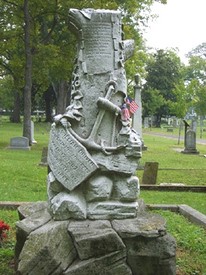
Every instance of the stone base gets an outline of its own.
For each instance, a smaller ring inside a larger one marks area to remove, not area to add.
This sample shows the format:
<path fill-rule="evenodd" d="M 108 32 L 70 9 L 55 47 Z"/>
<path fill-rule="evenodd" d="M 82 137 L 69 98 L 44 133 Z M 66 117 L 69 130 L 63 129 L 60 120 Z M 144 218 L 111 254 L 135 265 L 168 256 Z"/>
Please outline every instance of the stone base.
<path fill-rule="evenodd" d="M 137 217 L 133 219 L 113 220 L 89 220 L 77 221 L 73 220 L 61 221 L 54 221 L 47 211 L 47 203 L 43 202 L 38 202 L 20 206 L 18 209 L 21 220 L 17 222 L 17 241 L 15 250 L 16 262 L 16 270 L 17 274 L 39 274 L 45 275 L 49 274 L 88 275 L 92 274 L 103 275 L 135 275 L 139 274 L 144 275 L 152 274 L 159 275 L 176 275 L 176 270 L 175 256 L 176 252 L 176 244 L 174 238 L 167 233 L 165 227 L 165 220 L 160 216 L 156 214 L 150 214 L 144 211 L 137 213 Z"/>
<path fill-rule="evenodd" d="M 185 150 L 181 151 L 181 153 L 186 154 L 200 154 L 198 153 L 200 152 L 195 149 L 183 149 Z"/>

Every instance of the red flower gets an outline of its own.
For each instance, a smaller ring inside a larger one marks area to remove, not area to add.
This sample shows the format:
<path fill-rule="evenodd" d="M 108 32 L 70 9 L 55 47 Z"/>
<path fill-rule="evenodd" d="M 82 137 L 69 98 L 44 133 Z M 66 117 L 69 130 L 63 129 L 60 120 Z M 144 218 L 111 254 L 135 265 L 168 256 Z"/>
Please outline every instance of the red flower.
<path fill-rule="evenodd" d="M 4 221 L 0 220 L 0 242 L 4 240 L 7 236 L 7 235 L 5 231 L 9 231 L 10 227 L 8 224 L 4 223 Z"/>

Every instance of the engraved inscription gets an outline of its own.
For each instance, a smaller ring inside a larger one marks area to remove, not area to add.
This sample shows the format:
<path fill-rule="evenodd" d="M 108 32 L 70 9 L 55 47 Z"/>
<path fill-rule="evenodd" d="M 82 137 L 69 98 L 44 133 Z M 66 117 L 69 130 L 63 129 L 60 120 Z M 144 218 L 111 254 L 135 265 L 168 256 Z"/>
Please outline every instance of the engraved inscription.
<path fill-rule="evenodd" d="M 111 23 L 101 22 L 92 22 L 94 23 L 90 24 L 83 25 L 84 47 L 84 52 L 85 56 L 84 59 L 86 60 L 87 64 L 87 68 L 89 72 L 102 72 L 108 71 L 112 69 L 113 67 L 113 49 L 112 28 Z M 104 62 L 101 61 L 104 60 Z"/>
<path fill-rule="evenodd" d="M 55 178 L 63 185 L 71 191 L 92 174 L 98 167 L 94 161 L 92 160 L 90 156 L 86 150 L 69 132 L 62 128 L 51 129 L 51 135 L 49 147 L 48 162 L 49 165 L 54 174 Z"/>

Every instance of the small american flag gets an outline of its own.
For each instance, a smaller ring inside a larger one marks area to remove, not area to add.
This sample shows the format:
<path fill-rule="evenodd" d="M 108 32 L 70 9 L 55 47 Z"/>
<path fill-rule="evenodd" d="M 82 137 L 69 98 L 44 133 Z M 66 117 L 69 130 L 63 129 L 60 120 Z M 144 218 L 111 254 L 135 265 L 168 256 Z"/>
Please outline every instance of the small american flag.
<path fill-rule="evenodd" d="M 126 104 L 127 104 L 129 108 L 128 108 L 131 115 L 135 113 L 137 110 L 139 106 L 138 105 L 132 98 L 128 96 L 126 99 Z"/>
<path fill-rule="evenodd" d="M 128 121 L 126 120 L 130 119 L 130 112 L 127 107 L 127 105 L 128 104 L 124 103 L 123 104 L 121 107 L 121 119 L 124 121 Z"/>

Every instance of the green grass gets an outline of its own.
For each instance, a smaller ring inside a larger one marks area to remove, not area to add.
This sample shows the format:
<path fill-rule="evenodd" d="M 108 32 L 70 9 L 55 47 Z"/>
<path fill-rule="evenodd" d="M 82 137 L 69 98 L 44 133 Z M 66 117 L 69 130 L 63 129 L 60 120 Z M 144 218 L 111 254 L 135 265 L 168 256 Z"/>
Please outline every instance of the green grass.
<path fill-rule="evenodd" d="M 0 124 L 0 157 L 2 161 L 0 169 L 1 179 L 1 183 L 0 201 L 31 201 L 46 200 L 46 182 L 47 168 L 39 165 L 41 160 L 42 152 L 42 148 L 48 146 L 49 132 L 48 124 L 44 123 L 38 123 L 35 127 L 35 138 L 38 143 L 33 145 L 30 151 L 16 150 L 7 149 L 9 145 L 11 137 L 22 136 L 22 124 L 12 124 L 7 122 Z"/>
<path fill-rule="evenodd" d="M 148 204 L 184 204 L 188 205 L 206 215 L 206 195 L 205 193 L 183 192 L 169 192 L 161 191 L 163 192 L 155 191 L 145 191 L 145 190 L 140 192 L 140 197 L 143 198 L 145 203 Z"/>
<path fill-rule="evenodd" d="M 46 200 L 46 184 L 47 168 L 39 165 L 42 153 L 42 148 L 48 146 L 49 134 L 49 125 L 45 123 L 35 123 L 35 139 L 38 143 L 33 145 L 30 151 L 14 151 L 8 149 L 10 138 L 17 136 L 22 136 L 22 124 L 12 124 L 5 120 L 0 120 L 0 155 L 1 161 L 0 172 L 1 176 L 0 181 L 0 201 L 33 201 Z M 143 133 L 144 143 L 148 146 L 148 150 L 143 152 L 143 155 L 139 165 L 143 165 L 149 161 L 154 161 L 159 163 L 159 169 L 158 173 L 157 184 L 162 182 L 173 183 L 183 183 L 187 185 L 206 185 L 206 160 L 203 156 L 206 152 L 206 146 L 202 145 L 196 145 L 201 155 L 184 155 L 176 150 L 184 149 L 183 142 L 177 145 L 177 140 L 172 140 L 161 137 L 148 135 Z M 183 216 L 167 211 L 160 211 L 161 215 L 167 220 L 168 232 L 172 234 L 177 240 L 177 266 L 179 275 L 194 274 L 206 274 L 206 251 L 205 230 L 189 222 Z M 169 192 L 147 191 L 141 191 L 140 197 L 144 198 L 145 203 L 172 204 L 186 204 L 206 214 L 206 203 L 205 194 L 201 193 L 183 192 Z M 0 249 L 0 274 L 13 274 L 13 265 L 15 238 L 15 223 L 18 219 L 17 211 L 0 210 L 0 219 L 2 219 L 11 226 L 9 237 Z M 141 180 L 143 171 L 138 169 L 137 173 Z M 161 133 L 165 133 L 166 129 L 157 129 Z M 169 169 L 178 169 L 176 170 L 167 170 Z"/>
<path fill-rule="evenodd" d="M 167 221 L 167 229 L 170 234 L 176 239 L 177 247 L 176 255 L 177 275 L 202 275 L 206 274 L 206 233 L 204 229 L 198 226 L 191 223 L 185 218 L 181 215 L 173 213 L 169 211 L 154 211 L 164 217 Z"/>
<path fill-rule="evenodd" d="M 155 136 L 148 135 L 147 133 L 143 133 L 143 137 L 145 145 L 149 147 L 147 151 L 143 151 L 143 155 L 139 165 L 143 166 L 147 162 L 159 162 L 159 167 L 157 180 L 157 184 L 164 183 L 183 183 L 186 185 L 206 185 L 206 158 L 203 156 L 206 155 L 206 145 L 201 145 L 197 144 L 197 149 L 201 154 L 190 155 L 192 154 L 182 154 L 180 151 L 184 149 L 183 141 L 178 145 L 176 140 Z M 138 173 L 141 182 L 143 171 L 139 170 Z"/>

